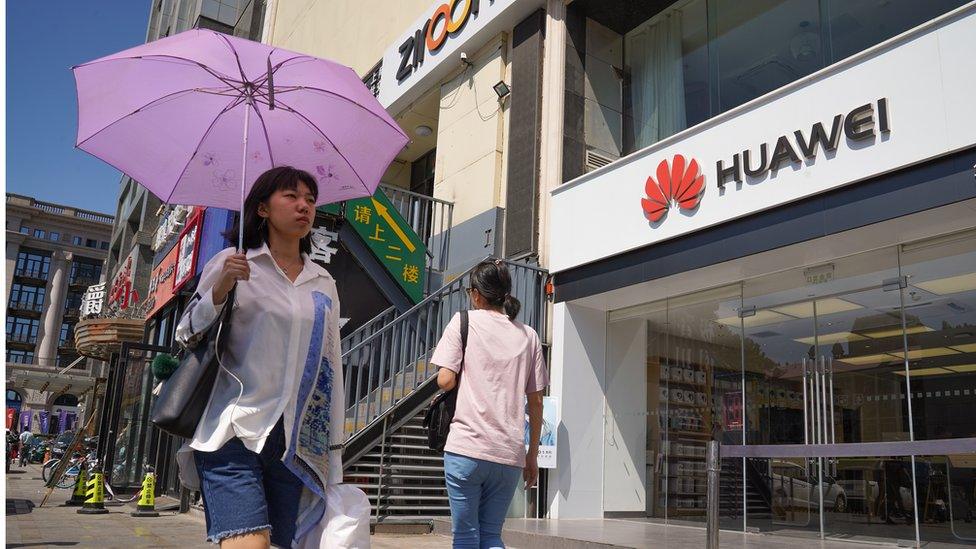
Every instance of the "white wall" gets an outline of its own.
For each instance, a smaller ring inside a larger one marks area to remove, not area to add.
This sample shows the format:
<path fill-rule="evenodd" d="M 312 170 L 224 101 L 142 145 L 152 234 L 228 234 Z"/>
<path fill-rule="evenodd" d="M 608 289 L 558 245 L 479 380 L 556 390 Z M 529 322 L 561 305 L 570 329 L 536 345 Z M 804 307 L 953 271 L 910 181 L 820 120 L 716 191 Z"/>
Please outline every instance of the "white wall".
<path fill-rule="evenodd" d="M 605 388 L 604 379 L 606 349 L 606 312 L 570 304 L 561 303 L 554 305 L 551 394 L 560 398 L 561 414 L 557 437 L 557 468 L 551 471 L 549 483 L 549 505 L 551 518 L 602 518 L 603 485 L 604 395 Z"/>
<path fill-rule="evenodd" d="M 604 452 L 604 512 L 647 510 L 646 491 L 647 386 L 647 323 L 643 318 L 612 323 L 608 327 L 608 361 L 606 367 L 606 383 L 607 389 Z"/>

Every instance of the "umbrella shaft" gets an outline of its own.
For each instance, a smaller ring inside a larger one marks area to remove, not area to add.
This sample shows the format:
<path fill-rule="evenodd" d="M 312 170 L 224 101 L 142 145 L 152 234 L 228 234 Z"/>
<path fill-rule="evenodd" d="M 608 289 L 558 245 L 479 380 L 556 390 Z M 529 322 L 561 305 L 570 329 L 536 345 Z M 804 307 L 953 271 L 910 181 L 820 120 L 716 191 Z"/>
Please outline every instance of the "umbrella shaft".
<path fill-rule="evenodd" d="M 244 223 L 244 207 L 246 196 L 246 171 L 248 146 L 249 122 L 249 116 L 253 102 L 249 95 L 246 102 L 244 112 L 244 126 L 242 164 L 241 187 L 241 206 L 238 223 L 239 229 L 238 253 L 245 253 L 243 237 Z"/>

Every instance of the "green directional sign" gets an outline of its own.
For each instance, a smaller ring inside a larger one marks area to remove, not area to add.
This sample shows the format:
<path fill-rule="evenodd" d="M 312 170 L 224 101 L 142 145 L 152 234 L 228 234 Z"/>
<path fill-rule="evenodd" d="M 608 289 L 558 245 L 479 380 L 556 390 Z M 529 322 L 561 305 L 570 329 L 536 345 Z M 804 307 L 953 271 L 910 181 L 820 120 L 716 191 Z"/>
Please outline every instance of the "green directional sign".
<path fill-rule="evenodd" d="M 426 256 L 427 250 L 422 240 L 412 229 L 381 190 L 379 188 L 372 197 L 347 201 L 345 205 L 345 215 L 347 220 L 406 293 L 416 304 L 424 298 Z"/>

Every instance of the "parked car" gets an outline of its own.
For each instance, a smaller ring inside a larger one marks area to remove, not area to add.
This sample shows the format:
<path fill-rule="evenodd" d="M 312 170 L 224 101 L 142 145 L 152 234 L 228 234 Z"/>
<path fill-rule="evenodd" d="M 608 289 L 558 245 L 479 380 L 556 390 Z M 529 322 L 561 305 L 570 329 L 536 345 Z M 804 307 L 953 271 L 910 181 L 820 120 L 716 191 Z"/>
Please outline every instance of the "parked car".
<path fill-rule="evenodd" d="M 774 502 L 784 508 L 818 507 L 820 503 L 821 484 L 826 508 L 842 514 L 848 510 L 846 491 L 844 487 L 829 475 L 825 475 L 822 483 L 818 483 L 816 475 L 808 473 L 807 468 L 801 465 L 787 461 L 773 460 L 771 464 L 771 489 Z"/>

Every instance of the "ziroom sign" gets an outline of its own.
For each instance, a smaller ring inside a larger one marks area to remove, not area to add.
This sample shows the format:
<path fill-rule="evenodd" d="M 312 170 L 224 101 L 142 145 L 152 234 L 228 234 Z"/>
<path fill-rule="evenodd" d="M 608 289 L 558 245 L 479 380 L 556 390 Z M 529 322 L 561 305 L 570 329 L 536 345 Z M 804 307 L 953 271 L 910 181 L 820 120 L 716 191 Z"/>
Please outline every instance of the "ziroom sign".
<path fill-rule="evenodd" d="M 771 93 L 560 186 L 552 192 L 550 215 L 549 270 L 558 272 L 654 244 L 892 172 L 976 145 L 976 106 L 970 90 L 976 89 L 976 70 L 959 70 L 974 65 L 973 51 L 976 47 L 976 14 L 975 10 L 944 20 L 941 25 L 919 29 Z"/>

